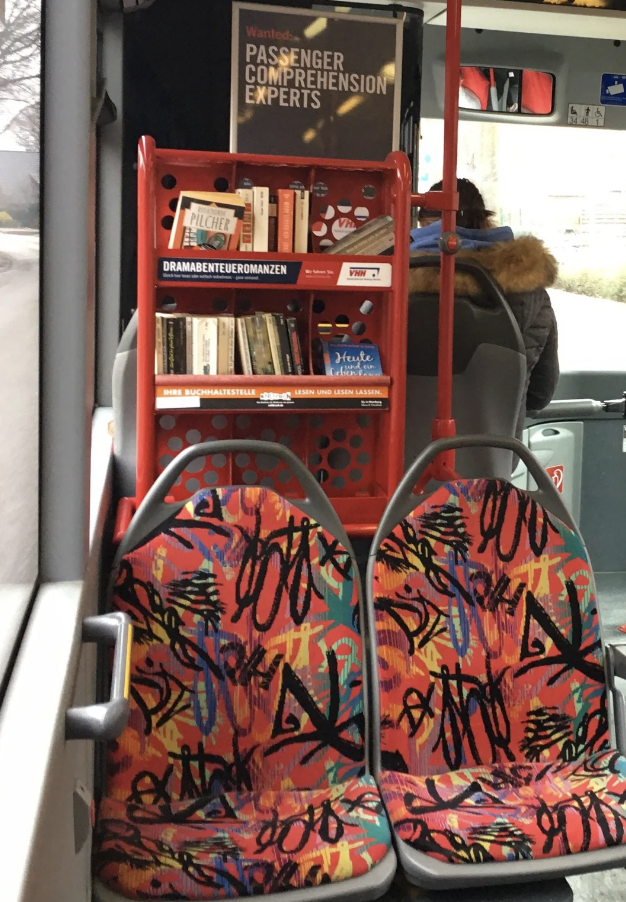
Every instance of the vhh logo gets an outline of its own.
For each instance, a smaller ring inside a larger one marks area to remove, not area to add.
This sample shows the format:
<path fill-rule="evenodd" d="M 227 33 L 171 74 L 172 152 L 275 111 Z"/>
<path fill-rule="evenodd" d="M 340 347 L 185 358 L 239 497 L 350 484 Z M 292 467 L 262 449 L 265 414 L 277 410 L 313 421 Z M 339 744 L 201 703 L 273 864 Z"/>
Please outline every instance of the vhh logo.
<path fill-rule="evenodd" d="M 564 465 L 554 465 L 546 468 L 548 474 L 555 484 L 559 492 L 563 493 L 564 477 Z"/>

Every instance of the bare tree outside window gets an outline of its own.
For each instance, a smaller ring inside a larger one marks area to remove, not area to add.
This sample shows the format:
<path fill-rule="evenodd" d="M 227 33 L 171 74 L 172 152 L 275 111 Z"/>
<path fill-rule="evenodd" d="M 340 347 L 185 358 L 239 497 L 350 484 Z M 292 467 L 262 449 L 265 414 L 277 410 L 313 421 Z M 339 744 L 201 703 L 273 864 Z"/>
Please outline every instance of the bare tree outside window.
<path fill-rule="evenodd" d="M 40 114 L 41 110 L 40 91 L 41 45 L 41 0 L 6 0 L 3 23 L 0 27 L 0 136 L 10 136 L 16 148 L 34 151 L 39 150 Z"/>

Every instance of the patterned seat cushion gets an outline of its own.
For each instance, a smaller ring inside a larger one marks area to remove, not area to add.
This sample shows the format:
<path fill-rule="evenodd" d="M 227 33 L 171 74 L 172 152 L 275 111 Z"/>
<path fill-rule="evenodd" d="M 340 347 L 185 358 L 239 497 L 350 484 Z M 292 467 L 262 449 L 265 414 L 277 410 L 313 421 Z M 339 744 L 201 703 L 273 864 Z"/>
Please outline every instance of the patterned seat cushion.
<path fill-rule="evenodd" d="M 131 615 L 134 625 L 129 726 L 109 751 L 107 789 L 100 811 L 100 829 L 93 867 L 105 883 L 138 893 L 137 898 L 210 898 L 270 891 L 277 886 L 302 886 L 328 879 L 343 880 L 373 865 L 390 844 L 378 812 L 368 809 L 381 801 L 365 769 L 363 695 L 358 600 L 351 559 L 339 542 L 287 500 L 263 487 L 203 490 L 122 559 L 115 582 L 114 607 Z M 290 857 L 255 841 L 260 830 L 306 834 L 310 818 L 317 824 L 304 846 Z M 346 838 L 322 851 L 326 836 L 332 837 L 330 798 L 342 821 Z M 367 811 L 356 801 L 361 780 L 367 791 Z M 281 817 L 275 828 L 265 826 L 274 805 Z M 295 827 L 285 828 L 298 811 Z M 211 868 L 229 875 L 218 879 Z"/>
<path fill-rule="evenodd" d="M 439 775 L 420 777 L 386 771 L 381 775 L 380 784 L 391 822 L 398 837 L 417 850 L 449 863 L 462 864 L 545 858 L 595 850 L 623 843 L 626 835 L 626 759 L 613 752 L 594 754 L 586 760 L 566 763 L 492 765 L 467 768 Z"/>
<path fill-rule="evenodd" d="M 199 900 L 237 897 L 307 887 L 362 875 L 385 856 L 390 844 L 389 827 L 375 782 L 368 776 L 323 789 L 309 791 L 232 793 L 161 805 L 143 805 L 107 799 L 102 806 L 97 837 L 99 878 L 130 899 L 157 898 Z"/>

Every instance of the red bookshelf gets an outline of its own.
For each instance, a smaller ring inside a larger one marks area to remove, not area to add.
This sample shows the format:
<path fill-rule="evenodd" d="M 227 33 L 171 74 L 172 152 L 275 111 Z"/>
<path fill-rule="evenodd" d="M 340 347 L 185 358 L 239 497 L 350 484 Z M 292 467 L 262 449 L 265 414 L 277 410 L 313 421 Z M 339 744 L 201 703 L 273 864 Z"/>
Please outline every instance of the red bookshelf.
<path fill-rule="evenodd" d="M 407 158 L 397 151 L 380 163 L 223 154 L 158 149 L 150 137 L 140 141 L 138 176 L 138 327 L 137 496 L 122 505 L 125 520 L 166 465 L 187 445 L 227 437 L 263 439 L 287 444 L 317 476 L 351 535 L 371 535 L 403 471 L 410 187 L 410 170 Z M 178 312 L 243 315 L 249 312 L 282 312 L 297 319 L 304 357 L 312 374 L 312 344 L 315 339 L 375 342 L 379 347 L 384 377 L 268 376 L 154 376 L 155 312 L 174 309 Z M 299 185 L 311 190 L 311 223 L 323 224 L 309 254 L 249 253 L 226 251 L 167 250 L 176 201 L 181 190 L 228 191 L 253 184 L 278 189 Z M 173 490 L 173 498 L 184 498 L 199 488 L 216 484 L 260 484 L 274 487 L 287 496 L 297 497 L 298 489 L 287 471 L 272 458 L 239 454 L 230 459 L 217 454 L 195 462 Z M 357 226 L 382 213 L 393 215 L 397 227 L 394 255 L 351 257 L 322 253 L 321 242 L 335 239 L 340 232 L 339 218 L 353 218 Z"/>

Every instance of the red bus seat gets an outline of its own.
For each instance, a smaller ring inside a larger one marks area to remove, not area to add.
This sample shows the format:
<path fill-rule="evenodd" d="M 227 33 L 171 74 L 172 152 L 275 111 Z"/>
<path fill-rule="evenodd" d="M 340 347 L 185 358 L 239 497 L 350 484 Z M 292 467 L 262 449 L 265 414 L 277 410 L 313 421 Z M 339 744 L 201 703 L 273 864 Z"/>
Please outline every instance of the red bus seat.
<path fill-rule="evenodd" d="M 114 607 L 131 615 L 135 630 L 131 682 L 131 714 L 128 728 L 109 750 L 106 794 L 100 806 L 95 849 L 96 898 L 205 900 L 280 893 L 282 898 L 375 899 L 386 890 L 396 866 L 382 801 L 366 761 L 367 717 L 363 682 L 359 579 L 340 523 L 313 477 L 285 447 L 260 442 L 234 441 L 192 446 L 172 462 L 141 506 L 120 550 L 113 590 Z M 264 453 L 279 457 L 298 477 L 309 498 L 292 502 L 263 486 L 206 488 L 182 505 L 163 503 L 169 488 L 193 457 L 227 451 Z"/>
<path fill-rule="evenodd" d="M 411 495 L 412 486 L 437 446 L 442 450 L 477 440 L 472 437 L 441 441 L 424 453 L 406 476 L 375 539 L 370 564 L 382 716 L 378 776 L 405 873 L 416 883 L 437 888 L 515 882 L 626 864 L 626 758 L 611 746 L 603 654 L 593 576 L 583 542 L 544 470 L 523 445 L 513 439 L 495 439 L 498 447 L 508 447 L 524 459 L 540 489 L 537 495 L 518 490 L 505 480 L 474 479 L 451 482 L 420 498 Z"/>

